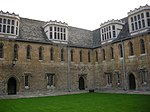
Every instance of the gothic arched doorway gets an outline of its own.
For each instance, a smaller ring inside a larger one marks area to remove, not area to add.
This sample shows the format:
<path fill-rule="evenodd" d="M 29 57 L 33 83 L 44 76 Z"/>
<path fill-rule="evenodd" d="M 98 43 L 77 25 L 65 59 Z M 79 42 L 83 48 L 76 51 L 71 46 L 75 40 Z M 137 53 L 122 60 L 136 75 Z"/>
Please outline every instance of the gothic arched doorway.
<path fill-rule="evenodd" d="M 10 77 L 12 78 L 9 78 L 7 85 L 8 96 L 9 95 L 16 94 L 16 90 L 17 84 L 16 79 L 14 77 Z"/>
<path fill-rule="evenodd" d="M 135 90 L 136 88 L 135 76 L 132 74 L 130 74 L 129 77 L 129 89 L 131 90 Z"/>
<path fill-rule="evenodd" d="M 85 78 L 81 77 L 79 79 L 79 88 L 80 90 L 84 90 L 85 88 L 85 84 L 84 79 Z"/>

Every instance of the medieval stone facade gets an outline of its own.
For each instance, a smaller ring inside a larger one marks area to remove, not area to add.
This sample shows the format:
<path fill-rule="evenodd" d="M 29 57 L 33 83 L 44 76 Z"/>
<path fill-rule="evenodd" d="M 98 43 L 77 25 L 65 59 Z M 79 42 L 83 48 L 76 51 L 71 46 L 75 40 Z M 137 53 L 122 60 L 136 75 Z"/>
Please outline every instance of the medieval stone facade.
<path fill-rule="evenodd" d="M 70 26 L 66 23 L 51 21 L 47 22 L 28 19 L 19 17 L 19 16 L 13 13 L 4 12 L 0 11 L 0 94 L 21 94 L 39 92 L 68 91 L 87 90 L 91 89 L 100 90 L 110 89 L 121 90 L 150 90 L 150 20 L 150 6 L 146 5 L 129 12 L 126 18 L 119 20 L 112 20 L 101 24 L 101 27 L 93 31 L 78 28 Z"/>

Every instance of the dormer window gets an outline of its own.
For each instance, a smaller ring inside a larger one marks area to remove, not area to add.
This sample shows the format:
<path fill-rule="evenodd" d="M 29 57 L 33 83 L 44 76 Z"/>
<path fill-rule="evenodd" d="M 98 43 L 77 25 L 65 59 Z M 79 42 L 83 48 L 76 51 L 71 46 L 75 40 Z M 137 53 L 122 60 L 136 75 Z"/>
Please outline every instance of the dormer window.
<path fill-rule="evenodd" d="M 101 35 L 101 40 L 103 45 L 105 42 L 109 42 L 116 38 L 117 38 L 117 37 L 121 30 L 124 24 L 122 21 L 118 20 L 113 20 L 106 22 L 102 24 L 101 25 L 100 31 Z"/>
<path fill-rule="evenodd" d="M 68 33 L 68 25 L 65 23 L 55 21 L 51 21 L 49 22 L 44 26 L 43 25 L 44 29 L 44 30 L 49 40 L 50 40 L 57 43 L 66 43 L 68 40 L 67 34 L 68 36 L 67 31 Z"/>
<path fill-rule="evenodd" d="M 128 14 L 128 18 L 129 30 L 132 36 L 133 35 L 134 35 L 146 32 L 149 28 L 150 26 L 150 6 L 146 5 L 144 6 L 140 6 L 142 7 L 137 8 L 134 10 L 129 12 Z"/>
<path fill-rule="evenodd" d="M 15 37 L 19 35 L 19 16 L 13 13 L 14 14 L 7 13 L 9 12 L 5 13 L 1 11 L 0 12 L 0 35 L 5 35 L 6 34 L 10 37 Z"/>

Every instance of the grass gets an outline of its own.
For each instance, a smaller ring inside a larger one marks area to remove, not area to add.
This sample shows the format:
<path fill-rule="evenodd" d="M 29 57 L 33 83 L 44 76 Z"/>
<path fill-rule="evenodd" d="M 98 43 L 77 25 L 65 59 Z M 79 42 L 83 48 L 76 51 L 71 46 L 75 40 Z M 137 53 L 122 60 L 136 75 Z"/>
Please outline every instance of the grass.
<path fill-rule="evenodd" d="M 150 95 L 138 95 L 120 94 L 116 94 L 92 93 L 87 93 L 85 94 L 68 95 L 60 96 L 52 96 L 46 97 L 32 98 L 12 99 L 0 99 L 0 112 L 150 112 Z"/>

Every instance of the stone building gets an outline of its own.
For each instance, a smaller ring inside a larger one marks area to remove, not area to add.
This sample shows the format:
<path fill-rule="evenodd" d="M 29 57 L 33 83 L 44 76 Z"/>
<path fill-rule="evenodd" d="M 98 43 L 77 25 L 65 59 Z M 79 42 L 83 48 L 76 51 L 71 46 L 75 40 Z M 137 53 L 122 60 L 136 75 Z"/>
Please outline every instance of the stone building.
<path fill-rule="evenodd" d="M 99 28 L 93 31 L 83 29 L 70 26 L 66 23 L 58 21 L 48 21 L 48 22 L 29 19 L 20 17 L 14 13 L 5 12 L 1 11 L 0 14 L 0 94 L 21 94 L 39 92 L 68 91 L 87 90 L 91 89 L 100 90 L 110 89 L 117 90 L 150 90 L 150 5 L 145 5 L 128 12 L 128 16 L 120 20 L 110 20 L 101 24 Z"/>

